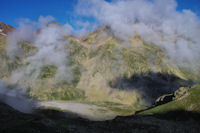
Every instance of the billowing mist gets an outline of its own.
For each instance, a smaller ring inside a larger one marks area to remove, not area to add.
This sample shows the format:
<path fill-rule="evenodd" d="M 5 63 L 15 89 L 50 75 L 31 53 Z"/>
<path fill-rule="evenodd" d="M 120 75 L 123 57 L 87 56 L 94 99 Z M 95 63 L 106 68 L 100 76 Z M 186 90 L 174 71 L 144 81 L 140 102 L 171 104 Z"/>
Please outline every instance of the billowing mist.
<path fill-rule="evenodd" d="M 33 101 L 29 100 L 25 97 L 26 93 L 23 91 L 22 90 L 22 89 L 17 87 L 17 86 L 10 87 L 2 80 L 0 80 L 0 101 L 5 103 L 12 107 L 21 112 L 28 113 L 32 113 L 33 110 L 32 110 L 35 106 L 37 102 L 38 101 Z"/>
<path fill-rule="evenodd" d="M 0 83 L 0 93 L 1 97 L 0 101 L 2 101 L 22 112 L 29 113 L 32 111 L 32 107 L 34 107 L 35 101 L 30 101 L 26 99 L 26 92 L 28 89 L 28 83 L 33 82 L 30 84 L 36 84 L 35 80 L 40 79 L 39 77 L 41 73 L 41 68 L 46 65 L 54 66 L 57 68 L 55 78 L 54 80 L 62 81 L 63 80 L 70 82 L 72 77 L 71 73 L 71 69 L 68 65 L 68 57 L 66 49 L 68 42 L 65 37 L 69 33 L 63 28 L 59 24 L 51 23 L 54 19 L 53 17 L 49 16 L 45 17 L 41 16 L 38 20 L 38 22 L 34 22 L 30 20 L 26 19 L 21 19 L 19 23 L 19 27 L 8 35 L 7 48 L 7 54 L 12 61 L 20 60 L 20 62 L 24 63 L 23 66 L 15 70 L 11 74 L 11 78 L 6 82 L 2 80 Z M 23 47 L 19 45 L 21 43 L 26 43 L 26 45 L 30 45 L 30 51 L 23 51 Z M 10 88 L 7 84 L 8 81 L 10 84 L 14 84 Z"/>
<path fill-rule="evenodd" d="M 93 17 L 99 22 L 107 25 L 111 27 L 115 36 L 121 39 L 126 40 L 133 36 L 138 35 L 146 42 L 155 44 L 163 47 L 166 51 L 173 62 L 182 67 L 190 68 L 195 71 L 200 68 L 200 64 L 197 62 L 200 56 L 200 37 L 199 39 L 200 31 L 200 22 L 199 18 L 195 13 L 190 10 L 177 11 L 177 4 L 176 0 L 152 0 L 154 1 L 146 0 L 115 0 L 111 2 L 107 2 L 103 0 L 79 0 L 76 8 L 76 12 L 81 16 L 89 17 Z"/>
<path fill-rule="evenodd" d="M 40 72 L 40 68 L 45 65 L 53 65 L 57 67 L 56 79 L 61 80 L 65 79 L 70 81 L 70 76 L 71 78 L 70 71 L 67 65 L 67 57 L 66 46 L 68 42 L 67 41 L 64 37 L 64 36 L 68 34 L 62 27 L 58 24 L 51 23 L 46 26 L 46 24 L 52 21 L 54 17 L 46 16 L 48 17 L 43 17 L 41 16 L 38 21 L 39 22 L 31 22 L 30 19 L 28 23 L 23 22 L 20 22 L 20 27 L 15 31 L 10 34 L 9 35 L 9 39 L 7 43 L 7 51 L 8 55 L 12 58 L 18 57 L 22 57 L 22 59 L 25 55 L 26 54 L 21 51 L 21 48 L 16 44 L 21 41 L 25 41 L 29 42 L 34 46 L 36 47 L 37 51 L 32 55 L 27 57 L 24 62 L 30 64 L 14 72 L 13 73 L 12 77 L 12 81 L 18 82 L 18 80 L 26 80 L 35 79 L 39 76 Z"/>

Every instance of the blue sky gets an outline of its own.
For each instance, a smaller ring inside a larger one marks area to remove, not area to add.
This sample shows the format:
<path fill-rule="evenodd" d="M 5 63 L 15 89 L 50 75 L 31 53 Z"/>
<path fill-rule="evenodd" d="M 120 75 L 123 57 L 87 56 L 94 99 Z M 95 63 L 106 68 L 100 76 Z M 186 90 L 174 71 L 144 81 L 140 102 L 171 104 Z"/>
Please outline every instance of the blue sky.
<path fill-rule="evenodd" d="M 32 20 L 37 20 L 40 15 L 45 16 L 50 15 L 56 18 L 56 22 L 57 21 L 62 24 L 63 24 L 67 21 L 69 21 L 71 20 L 73 16 L 71 16 L 73 8 L 76 2 L 76 0 L 0 0 L 1 1 L 0 14 L 0 21 L 2 21 L 8 24 L 10 24 L 14 26 L 17 26 L 17 19 L 20 18 L 28 18 Z"/>
<path fill-rule="evenodd" d="M 61 24 L 69 23 L 73 25 L 74 20 L 79 19 L 83 19 L 85 18 L 80 18 L 76 16 L 74 16 L 73 9 L 77 2 L 77 0 L 0 0 L 1 1 L 0 12 L 0 21 L 4 22 L 13 26 L 17 27 L 17 20 L 20 18 L 28 18 L 34 21 L 37 21 L 38 17 L 42 15 L 43 16 L 51 15 L 51 16 L 55 17 L 57 22 Z M 177 0 L 178 4 L 178 10 L 186 9 L 190 9 L 194 12 L 199 16 L 200 16 L 200 0 Z M 90 19 L 89 21 L 91 22 L 96 20 Z"/>

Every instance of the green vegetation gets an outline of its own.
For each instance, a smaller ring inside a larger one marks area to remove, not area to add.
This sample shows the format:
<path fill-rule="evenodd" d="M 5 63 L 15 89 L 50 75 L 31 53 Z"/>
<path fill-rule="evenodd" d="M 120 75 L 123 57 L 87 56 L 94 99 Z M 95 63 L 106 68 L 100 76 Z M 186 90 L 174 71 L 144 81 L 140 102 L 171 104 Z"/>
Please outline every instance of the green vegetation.
<path fill-rule="evenodd" d="M 93 105 L 96 105 L 104 108 L 105 107 L 109 110 L 110 110 L 116 113 L 117 115 L 122 116 L 126 116 L 131 115 L 135 113 L 135 108 L 132 106 L 130 106 L 118 103 L 107 101 L 103 102 L 85 102 L 85 103 Z M 101 109 L 100 111 L 102 112 L 106 110 Z"/>
<path fill-rule="evenodd" d="M 84 91 L 79 89 L 74 86 L 67 83 L 58 83 L 60 84 L 52 85 L 52 86 L 47 88 L 46 85 L 42 85 L 46 88 L 42 88 L 42 87 L 37 89 L 30 89 L 29 94 L 29 95 L 32 99 L 36 99 L 44 101 L 55 100 L 81 100 L 85 99 L 85 95 Z"/>
<path fill-rule="evenodd" d="M 41 66 L 40 73 L 40 78 L 42 79 L 51 78 L 55 77 L 57 69 L 57 67 L 53 65 L 46 65 L 42 67 Z"/>
<path fill-rule="evenodd" d="M 29 96 L 33 98 L 34 99 L 45 100 L 74 100 L 85 99 L 85 94 L 83 90 L 76 88 L 78 82 L 79 82 L 81 74 L 80 70 L 78 66 L 74 67 L 73 68 L 72 77 L 73 75 L 73 80 L 69 83 L 61 81 L 57 81 L 54 79 L 56 74 L 57 68 L 56 66 L 50 65 L 46 65 L 41 68 L 39 79 L 40 77 L 41 81 L 39 82 L 39 86 L 37 86 L 37 89 L 30 89 Z"/>
<path fill-rule="evenodd" d="M 6 56 L 6 49 L 5 51 L 6 47 L 6 37 L 2 36 L 0 36 L 0 56 Z"/>
<path fill-rule="evenodd" d="M 26 41 L 21 41 L 17 43 L 19 44 L 18 45 L 22 51 L 24 53 L 25 57 L 30 56 L 37 52 L 38 49 L 36 49 L 38 48 Z"/>
<path fill-rule="evenodd" d="M 198 81 L 200 78 L 200 77 L 199 73 L 196 73 L 190 69 L 181 67 L 178 68 L 184 73 L 185 77 L 187 77 L 187 79 L 195 81 Z"/>
<path fill-rule="evenodd" d="M 81 61 L 82 60 L 86 58 L 87 56 L 88 49 L 81 44 L 76 40 L 72 38 L 71 38 L 67 47 L 67 51 L 69 54 L 69 56 L 73 63 L 80 63 Z"/>
<path fill-rule="evenodd" d="M 13 71 L 20 67 L 21 65 L 22 67 L 22 63 L 20 59 L 19 58 L 15 58 L 15 60 L 11 60 L 8 56 L 6 50 L 6 42 L 7 38 L 4 36 L 0 36 L 0 78 L 6 77 L 10 76 L 10 75 L 12 72 Z"/>
<path fill-rule="evenodd" d="M 121 52 L 121 53 L 123 57 L 124 62 L 126 62 L 128 68 L 132 71 L 134 72 L 132 73 L 148 72 L 150 71 L 150 69 L 147 63 L 148 63 L 147 61 L 147 57 L 145 55 L 135 51 L 136 50 L 124 49 Z"/>
<path fill-rule="evenodd" d="M 109 109 L 111 110 L 116 113 L 117 113 L 118 116 L 124 116 L 133 115 L 134 114 L 134 110 L 131 108 L 115 107 L 113 107 Z"/>
<path fill-rule="evenodd" d="M 100 58 L 103 59 L 107 58 L 105 59 L 111 59 L 111 60 L 115 59 L 114 55 L 115 57 L 115 53 L 113 52 L 116 52 L 115 46 L 117 45 L 113 43 L 109 43 L 109 42 L 105 44 L 100 46 L 97 51 L 98 56 L 100 53 Z"/>
<path fill-rule="evenodd" d="M 199 103 L 200 95 L 200 85 L 196 85 L 190 89 L 184 88 L 186 89 L 180 88 L 182 90 L 178 90 L 176 91 L 180 91 L 185 93 L 178 93 L 177 97 L 175 97 L 175 100 L 170 102 L 153 108 L 146 111 L 140 113 L 141 115 L 152 114 L 162 114 L 173 111 L 185 111 L 198 112 L 199 114 L 200 110 L 200 101 Z M 185 91 L 186 90 L 188 91 L 186 94 Z"/>
<path fill-rule="evenodd" d="M 54 88 L 52 91 L 51 98 L 48 100 L 84 100 L 85 98 L 84 90 L 83 92 L 82 90 L 72 87 L 74 86 L 64 85 L 63 86 L 59 86 L 59 88 Z"/>
<path fill-rule="evenodd" d="M 75 66 L 73 69 L 73 77 L 72 84 L 76 87 L 78 83 L 80 81 L 81 73 L 81 69 L 80 71 L 81 67 L 82 66 Z"/>

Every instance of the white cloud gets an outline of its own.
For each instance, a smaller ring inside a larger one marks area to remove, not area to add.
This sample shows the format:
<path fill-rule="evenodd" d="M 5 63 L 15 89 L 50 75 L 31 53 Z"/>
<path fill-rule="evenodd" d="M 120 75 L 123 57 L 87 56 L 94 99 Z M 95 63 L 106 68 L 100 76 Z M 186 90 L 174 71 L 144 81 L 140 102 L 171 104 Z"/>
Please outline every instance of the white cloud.
<path fill-rule="evenodd" d="M 19 69 L 13 72 L 12 76 L 12 80 L 14 83 L 30 81 L 38 78 L 38 77 L 40 73 L 40 68 L 45 65 L 53 65 L 57 67 L 56 79 L 61 80 L 70 81 L 72 77 L 71 74 L 71 70 L 68 66 L 67 64 L 68 62 L 66 50 L 66 46 L 69 42 L 63 37 L 69 33 L 62 27 L 56 24 L 49 24 L 47 27 L 46 24 L 52 21 L 53 17 L 49 16 L 45 17 L 41 16 L 38 21 L 39 22 L 33 22 L 29 21 L 29 23 L 20 22 L 21 26 L 15 31 L 10 34 L 9 37 L 7 48 L 7 52 L 10 57 L 13 58 L 17 56 L 23 59 L 24 55 L 24 54 L 21 50 L 21 48 L 16 44 L 21 41 L 26 41 L 31 42 L 34 46 L 38 48 L 38 52 L 32 56 L 27 57 L 24 61 L 25 62 L 29 62 L 30 64 Z M 37 27 L 41 27 L 40 32 L 36 32 Z"/>
<path fill-rule="evenodd" d="M 106 24 L 110 26 L 115 36 L 122 39 L 126 40 L 130 37 L 134 36 L 135 31 L 143 40 L 149 42 L 154 43 L 161 46 L 166 49 L 169 57 L 179 65 L 182 65 L 183 62 L 192 63 L 194 64 L 196 69 L 200 69 L 199 68 L 198 58 L 200 57 L 200 37 L 199 39 L 200 31 L 200 21 L 198 17 L 191 10 L 187 10 L 177 11 L 176 8 L 178 7 L 176 0 L 116 0 L 111 2 L 107 2 L 103 0 L 79 0 L 76 9 L 77 13 L 82 16 L 93 17 L 101 23 Z M 190 67 L 190 65 L 187 66 Z"/>

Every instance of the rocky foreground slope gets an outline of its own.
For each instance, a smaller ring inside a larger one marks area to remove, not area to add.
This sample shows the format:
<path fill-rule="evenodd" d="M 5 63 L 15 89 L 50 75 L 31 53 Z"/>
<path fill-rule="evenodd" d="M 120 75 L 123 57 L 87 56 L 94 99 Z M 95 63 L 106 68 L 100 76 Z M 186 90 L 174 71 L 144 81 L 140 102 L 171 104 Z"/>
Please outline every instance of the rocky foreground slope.
<path fill-rule="evenodd" d="M 174 101 L 168 103 L 151 109 L 146 111 L 141 112 L 137 115 L 122 117 L 118 117 L 112 120 L 106 121 L 90 121 L 86 119 L 83 119 L 74 114 L 70 112 L 66 113 L 53 110 L 45 109 L 35 111 L 35 113 L 31 114 L 26 114 L 19 112 L 8 106 L 2 103 L 0 105 L 0 126 L 1 124 L 0 132 L 5 133 L 13 133 L 11 132 L 20 133 L 24 132 L 31 133 L 43 132 L 54 133 L 65 133 L 72 132 L 86 133 L 91 132 L 95 133 L 110 132 L 120 133 L 122 132 L 126 133 L 132 132 L 137 133 L 200 133 L 200 117 L 199 110 L 200 112 L 199 104 L 198 100 L 200 95 L 200 86 L 198 85 L 189 89 L 188 92 L 183 95 L 179 95 L 178 99 L 174 99 Z"/>

